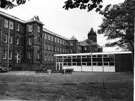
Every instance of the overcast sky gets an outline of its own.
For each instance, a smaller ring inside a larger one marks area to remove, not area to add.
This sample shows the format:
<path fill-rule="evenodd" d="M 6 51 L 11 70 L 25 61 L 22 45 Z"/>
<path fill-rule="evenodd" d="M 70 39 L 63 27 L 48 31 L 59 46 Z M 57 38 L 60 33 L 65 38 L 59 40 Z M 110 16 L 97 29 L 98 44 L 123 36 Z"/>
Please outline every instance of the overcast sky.
<path fill-rule="evenodd" d="M 102 16 L 97 13 L 94 11 L 88 12 L 85 10 L 74 9 L 72 10 L 67 10 L 63 9 L 64 2 L 67 0 L 31 0 L 27 2 L 25 3 L 27 4 L 19 6 L 12 9 L 6 10 L 1 10 L 7 13 L 17 17 L 21 19 L 26 21 L 33 17 L 35 15 L 39 16 L 40 20 L 44 23 L 44 28 L 46 28 L 53 32 L 54 32 L 63 36 L 67 38 L 71 38 L 73 35 L 80 41 L 87 39 L 87 35 L 90 30 L 90 28 L 94 28 L 95 31 L 97 31 L 99 27 L 99 26 L 102 22 Z M 103 0 L 103 5 L 105 8 L 105 5 L 110 4 L 117 4 L 122 2 L 125 0 Z M 98 44 L 102 46 L 107 42 L 104 37 L 103 37 L 100 35 L 98 35 Z M 104 51 L 113 51 L 116 49 L 112 48 L 104 48 Z"/>

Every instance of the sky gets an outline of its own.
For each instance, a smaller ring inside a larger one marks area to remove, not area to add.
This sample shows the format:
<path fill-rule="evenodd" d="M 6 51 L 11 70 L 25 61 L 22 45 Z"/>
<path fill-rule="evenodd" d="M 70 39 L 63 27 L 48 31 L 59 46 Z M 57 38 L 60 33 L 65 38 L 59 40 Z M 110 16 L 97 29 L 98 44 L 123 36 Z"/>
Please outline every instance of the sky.
<path fill-rule="evenodd" d="M 88 10 L 72 9 L 67 10 L 63 9 L 64 2 L 67 0 L 31 0 L 26 2 L 26 4 L 22 5 L 21 5 L 12 9 L 4 10 L 3 9 L 0 11 L 3 11 L 14 16 L 26 21 L 30 19 L 34 16 L 39 16 L 39 19 L 44 23 L 44 27 L 53 32 L 61 35 L 67 38 L 72 38 L 70 37 L 74 36 L 79 40 L 77 41 L 82 41 L 86 39 L 87 39 L 87 35 L 91 28 L 92 28 L 96 31 L 98 30 L 100 25 L 101 25 L 103 16 L 100 15 L 93 10 L 94 11 L 88 12 L 86 11 Z M 104 35 L 97 35 L 97 43 L 101 46 L 103 46 L 108 42 L 105 37 L 102 36 Z M 108 4 L 116 4 L 121 3 L 125 0 L 103 0 L 103 3 L 102 3 L 104 7 Z M 121 51 L 114 48 L 105 48 L 104 46 L 103 51 Z"/>

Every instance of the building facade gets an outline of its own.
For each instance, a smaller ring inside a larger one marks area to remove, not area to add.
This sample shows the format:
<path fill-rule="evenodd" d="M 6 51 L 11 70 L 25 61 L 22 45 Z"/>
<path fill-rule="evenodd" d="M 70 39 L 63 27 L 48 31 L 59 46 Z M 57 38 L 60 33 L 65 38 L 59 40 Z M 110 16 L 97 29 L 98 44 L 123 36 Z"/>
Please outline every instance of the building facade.
<path fill-rule="evenodd" d="M 40 21 L 38 16 L 34 16 L 34 17 L 27 21 L 25 21 L 13 16 L 0 11 L 0 66 L 2 66 L 14 69 L 19 69 L 21 70 L 26 64 L 30 66 L 30 65 L 34 65 L 31 68 L 32 71 L 36 68 L 34 66 L 38 67 L 42 64 L 44 68 L 55 69 L 56 65 L 54 54 L 66 54 L 73 53 L 94 52 L 102 51 L 102 48 L 97 45 L 97 40 L 95 32 L 93 30 L 89 31 L 93 34 L 88 33 L 88 40 L 83 42 L 85 42 L 88 44 L 83 45 L 82 42 L 78 42 L 78 41 L 74 36 L 70 39 L 64 37 L 48 30 L 45 28 L 43 28 L 44 24 Z"/>

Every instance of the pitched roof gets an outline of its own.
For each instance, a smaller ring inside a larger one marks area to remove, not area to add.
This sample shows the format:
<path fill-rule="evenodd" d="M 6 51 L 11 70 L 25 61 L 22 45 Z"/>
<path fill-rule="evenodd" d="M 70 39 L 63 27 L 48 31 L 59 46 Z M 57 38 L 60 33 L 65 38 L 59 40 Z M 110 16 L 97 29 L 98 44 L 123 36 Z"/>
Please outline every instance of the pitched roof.
<path fill-rule="evenodd" d="M 69 39 L 72 40 L 78 40 L 73 36 Z"/>
<path fill-rule="evenodd" d="M 17 17 L 11 15 L 4 12 L 0 11 L 0 15 L 4 16 L 17 21 L 23 23 L 25 23 L 25 21 L 20 19 Z"/>
<path fill-rule="evenodd" d="M 51 31 L 45 28 L 43 28 L 43 31 L 55 36 L 56 36 L 63 39 L 68 40 L 69 40 L 69 39 L 62 36 Z"/>

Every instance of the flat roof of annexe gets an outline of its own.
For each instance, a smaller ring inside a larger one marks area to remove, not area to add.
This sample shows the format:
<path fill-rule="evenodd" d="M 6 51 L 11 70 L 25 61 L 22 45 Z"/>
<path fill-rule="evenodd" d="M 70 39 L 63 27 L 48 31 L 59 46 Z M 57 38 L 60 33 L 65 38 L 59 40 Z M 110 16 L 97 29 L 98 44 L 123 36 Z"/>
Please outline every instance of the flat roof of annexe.
<path fill-rule="evenodd" d="M 124 52 L 120 51 L 114 51 L 112 52 L 94 52 L 90 53 L 92 52 L 88 53 L 82 53 L 68 54 L 56 54 L 53 56 L 78 56 L 91 55 L 101 55 L 114 54 L 132 54 L 132 52 L 130 51 L 122 51 Z"/>

